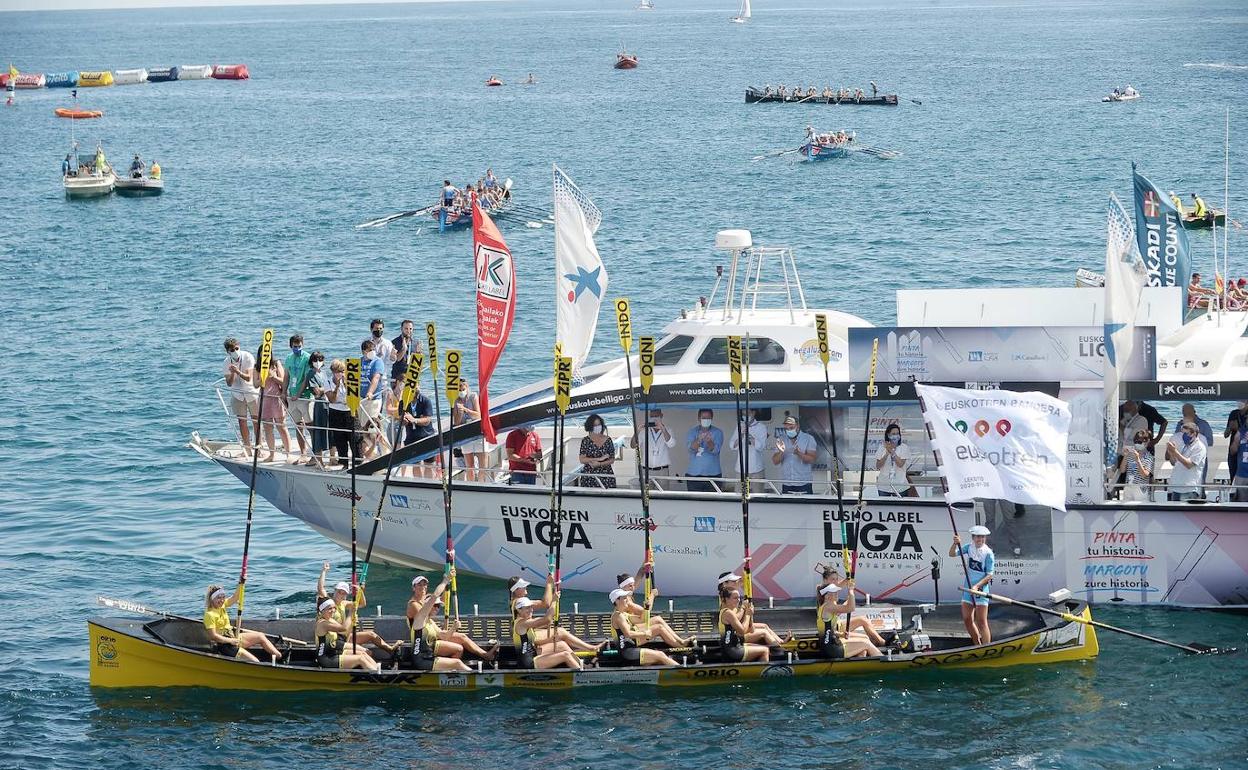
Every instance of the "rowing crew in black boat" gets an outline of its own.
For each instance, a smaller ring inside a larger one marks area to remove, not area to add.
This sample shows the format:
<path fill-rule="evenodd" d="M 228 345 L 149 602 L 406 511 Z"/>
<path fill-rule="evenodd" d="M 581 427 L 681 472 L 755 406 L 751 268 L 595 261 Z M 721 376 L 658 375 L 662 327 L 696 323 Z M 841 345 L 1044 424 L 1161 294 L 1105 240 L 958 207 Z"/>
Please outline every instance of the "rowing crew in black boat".
<path fill-rule="evenodd" d="M 746 103 L 767 102 L 787 102 L 833 104 L 897 105 L 897 94 L 879 94 L 877 86 L 873 81 L 870 85 L 871 94 L 867 95 L 862 88 L 851 89 L 844 87 L 836 89 L 826 86 L 821 90 L 813 86 L 788 88 L 782 84 L 773 89 L 769 84 L 762 89 L 748 87 L 745 96 Z"/>

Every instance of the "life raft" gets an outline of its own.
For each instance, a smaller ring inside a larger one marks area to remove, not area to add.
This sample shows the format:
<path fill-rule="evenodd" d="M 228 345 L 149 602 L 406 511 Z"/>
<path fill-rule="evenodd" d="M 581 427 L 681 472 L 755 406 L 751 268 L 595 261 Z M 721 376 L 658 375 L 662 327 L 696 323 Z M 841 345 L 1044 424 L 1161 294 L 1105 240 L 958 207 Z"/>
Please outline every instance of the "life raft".
<path fill-rule="evenodd" d="M 99 118 L 103 116 L 103 112 L 99 110 L 87 110 L 64 108 L 55 108 L 54 113 L 57 117 L 75 119 L 86 119 Z"/>

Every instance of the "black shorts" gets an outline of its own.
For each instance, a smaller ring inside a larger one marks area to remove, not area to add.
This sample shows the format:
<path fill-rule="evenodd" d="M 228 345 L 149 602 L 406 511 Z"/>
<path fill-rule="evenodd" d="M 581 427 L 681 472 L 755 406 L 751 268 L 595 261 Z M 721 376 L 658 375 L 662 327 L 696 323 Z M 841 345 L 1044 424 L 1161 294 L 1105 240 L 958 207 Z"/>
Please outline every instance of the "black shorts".
<path fill-rule="evenodd" d="M 425 671 L 429 671 L 433 670 L 435 660 L 432 655 L 419 654 L 414 656 L 414 666 L 416 670 Z"/>
<path fill-rule="evenodd" d="M 732 662 L 739 662 L 744 660 L 745 654 L 745 648 L 742 643 L 737 645 L 723 647 L 721 651 L 724 660 Z"/>
<path fill-rule="evenodd" d="M 325 668 L 336 669 L 340 667 L 340 659 L 338 655 L 324 655 L 316 657 L 316 663 L 318 667 Z"/>
<path fill-rule="evenodd" d="M 628 665 L 641 665 L 641 649 L 636 645 L 630 645 L 618 651 L 621 661 Z"/>
<path fill-rule="evenodd" d="M 829 659 L 840 659 L 845 657 L 845 652 L 842 640 L 837 635 L 832 635 L 830 640 L 826 635 L 819 638 L 819 648 L 824 658 Z"/>
<path fill-rule="evenodd" d="M 238 657 L 240 649 L 238 644 L 234 643 L 215 643 L 213 649 L 214 653 L 230 658 L 234 658 Z"/>

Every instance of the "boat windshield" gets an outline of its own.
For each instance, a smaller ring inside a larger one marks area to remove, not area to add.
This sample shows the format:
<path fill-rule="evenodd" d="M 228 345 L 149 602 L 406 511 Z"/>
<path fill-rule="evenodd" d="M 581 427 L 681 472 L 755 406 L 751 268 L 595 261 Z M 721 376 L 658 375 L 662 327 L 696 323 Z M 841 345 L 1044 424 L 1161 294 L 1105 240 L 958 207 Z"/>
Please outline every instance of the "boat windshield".
<path fill-rule="evenodd" d="M 659 348 L 655 354 L 655 366 L 674 366 L 680 361 L 693 342 L 694 337 L 686 335 L 677 335 Z"/>
<path fill-rule="evenodd" d="M 751 366 L 775 366 L 784 365 L 786 356 L 785 348 L 773 339 L 762 337 L 749 337 L 749 362 Z M 710 340 L 699 356 L 698 363 L 702 365 L 711 365 L 726 366 L 728 362 L 727 357 L 727 337 L 717 337 Z"/>

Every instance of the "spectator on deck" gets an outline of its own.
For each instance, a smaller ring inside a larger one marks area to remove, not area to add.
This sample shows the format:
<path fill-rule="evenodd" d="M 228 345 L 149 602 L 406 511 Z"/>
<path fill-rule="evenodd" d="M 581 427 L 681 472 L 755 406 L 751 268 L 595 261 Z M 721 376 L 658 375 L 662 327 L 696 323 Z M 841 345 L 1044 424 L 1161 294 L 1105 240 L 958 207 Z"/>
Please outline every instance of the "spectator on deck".
<path fill-rule="evenodd" d="M 409 358 L 412 353 L 422 353 L 422 346 L 419 340 L 415 339 L 413 333 L 413 324 L 411 320 L 406 319 L 401 322 L 401 333 L 391 340 L 392 352 L 388 360 L 391 364 L 391 381 L 392 387 L 405 376 Z"/>
<path fill-rule="evenodd" d="M 698 414 L 699 422 L 688 431 L 686 442 L 689 454 L 689 462 L 686 474 L 687 478 L 686 484 L 688 491 L 715 491 L 714 483 L 705 479 L 722 478 L 720 455 L 723 445 L 723 432 L 713 425 L 713 411 L 709 409 L 701 409 Z"/>
<path fill-rule="evenodd" d="M 373 319 L 370 324 L 371 335 L 365 340 L 373 342 L 373 348 L 378 360 L 382 363 L 387 366 L 394 361 L 394 346 L 389 339 L 384 338 L 384 322 L 380 319 Z"/>
<path fill-rule="evenodd" d="M 761 479 L 764 475 L 764 462 L 763 455 L 767 448 L 768 434 L 767 427 L 757 421 L 757 410 L 750 409 L 748 413 L 745 431 L 747 438 L 745 451 L 746 461 L 746 475 L 752 479 Z M 739 421 L 729 442 L 729 447 L 734 453 L 734 469 L 739 476 L 741 472 L 740 439 L 741 425 Z"/>
<path fill-rule="evenodd" d="M 383 378 L 384 367 L 372 340 L 365 340 L 361 345 L 360 403 L 357 418 L 357 427 L 363 434 L 360 440 L 359 457 L 363 459 L 370 457 L 379 446 L 379 439 L 382 433 L 381 419 L 384 389 Z M 379 325 L 375 330 L 375 335 L 380 333 Z"/>
<path fill-rule="evenodd" d="M 1165 432 L 1168 425 L 1167 419 L 1160 414 L 1156 408 L 1143 401 L 1126 400 L 1119 409 L 1119 418 L 1122 429 L 1122 446 L 1127 446 L 1131 444 L 1136 433 L 1141 430 L 1145 430 L 1149 433 L 1148 448 L 1150 452 L 1154 451 L 1157 442 Z"/>
<path fill-rule="evenodd" d="M 1201 496 L 1206 458 L 1206 445 L 1195 422 L 1191 421 L 1183 421 L 1179 430 L 1167 444 L 1165 456 L 1173 464 L 1173 470 L 1168 483 L 1168 500 L 1173 501 L 1196 499 Z"/>
<path fill-rule="evenodd" d="M 326 393 L 332 382 L 332 374 L 325 364 L 325 355 L 318 350 L 310 354 L 309 363 L 312 373 L 309 379 L 309 387 L 312 393 L 312 427 L 310 433 L 311 457 L 307 465 L 324 467 L 324 453 L 329 449 L 330 441 L 328 430 L 328 403 Z"/>
<path fill-rule="evenodd" d="M 1240 401 L 1238 407 L 1229 414 L 1223 437 L 1230 439 L 1228 443 L 1228 458 L 1229 476 L 1234 479 L 1238 474 L 1238 465 L 1240 444 L 1244 439 L 1248 439 L 1248 401 Z"/>
<path fill-rule="evenodd" d="M 469 481 L 483 481 L 483 469 L 485 465 L 485 446 L 484 437 L 479 436 L 463 443 L 454 452 L 463 459 L 466 470 L 465 479 Z M 452 424 L 458 426 L 481 419 L 480 402 L 476 393 L 471 391 L 467 377 L 461 378 L 459 394 L 453 406 Z"/>
<path fill-rule="evenodd" d="M 249 352 L 241 350 L 240 343 L 236 338 L 230 337 L 224 341 L 226 356 L 223 369 L 226 387 L 230 394 L 230 412 L 237 418 L 240 435 L 245 453 L 249 456 L 252 449 L 251 432 L 248 421 L 253 421 L 257 442 L 259 437 L 258 389 L 253 381 L 255 365 L 255 359 Z"/>
<path fill-rule="evenodd" d="M 1145 502 L 1149 500 L 1149 486 L 1152 482 L 1154 459 L 1148 448 L 1150 436 L 1146 430 L 1140 429 L 1132 438 L 1132 444 L 1124 445 L 1122 456 L 1118 466 L 1119 477 L 1125 479 L 1120 498 L 1123 502 Z"/>
<path fill-rule="evenodd" d="M 537 481 L 537 464 L 542 458 L 542 447 L 540 438 L 532 426 L 525 425 L 511 431 L 504 442 L 509 465 L 511 484 L 535 485 Z"/>
<path fill-rule="evenodd" d="M 670 488 L 668 482 L 662 478 L 670 475 L 670 466 L 671 462 L 670 451 L 676 444 L 676 440 L 664 423 L 662 410 L 656 408 L 649 411 L 649 419 L 641 439 L 643 443 L 648 441 L 648 456 L 644 464 L 650 476 L 659 476 L 654 481 L 660 488 L 666 490 Z M 638 438 L 635 434 L 629 444 L 639 452 L 646 451 L 646 447 L 639 447 Z"/>
<path fill-rule="evenodd" d="M 328 436 L 330 451 L 330 463 L 347 466 L 351 445 L 351 435 L 353 424 L 347 400 L 346 365 L 342 359 L 335 359 L 331 362 L 329 383 L 324 392 L 327 404 L 327 424 L 329 429 Z"/>
<path fill-rule="evenodd" d="M 266 462 L 275 462 L 275 433 L 280 436 L 284 453 L 288 458 L 290 451 L 290 440 L 286 425 L 286 413 L 285 394 L 287 374 L 278 357 L 273 357 L 270 362 L 267 378 L 262 381 L 263 398 L 260 408 L 264 439 L 270 453 L 261 461 Z M 253 381 L 261 382 L 261 348 L 256 355 L 256 364 L 253 370 Z"/>
<path fill-rule="evenodd" d="M 430 398 L 422 392 L 418 381 L 414 389 L 413 398 L 400 418 L 405 432 L 403 444 L 406 445 L 434 435 L 434 409 Z M 427 459 L 417 464 L 412 469 L 415 476 L 430 478 L 435 477 L 433 466 L 438 456 L 432 455 Z"/>
<path fill-rule="evenodd" d="M 784 437 L 776 440 L 772 460 L 773 464 L 782 465 L 782 494 L 813 494 L 813 481 L 812 466 L 817 454 L 816 442 L 811 435 L 799 429 L 797 418 L 789 414 L 784 421 Z"/>
<path fill-rule="evenodd" d="M 614 489 L 616 485 L 613 467 L 615 448 L 613 440 L 608 436 L 605 421 L 597 414 L 590 414 L 583 425 L 587 434 L 580 443 L 578 459 L 582 466 L 581 475 L 578 480 L 578 485 L 582 487 Z"/>
<path fill-rule="evenodd" d="M 903 442 L 900 426 L 896 423 L 890 423 L 885 430 L 885 439 L 875 456 L 875 466 L 878 472 L 876 487 L 878 495 L 888 497 L 909 496 L 911 486 L 906 474 L 906 469 L 910 456 L 909 449 Z"/>
<path fill-rule="evenodd" d="M 296 438 L 301 453 L 295 465 L 311 452 L 311 443 L 307 434 L 309 425 L 313 422 L 312 409 L 312 390 L 310 381 L 314 373 L 310 365 L 311 355 L 303 349 L 303 335 L 295 334 L 289 338 L 290 354 L 286 357 L 285 366 L 287 376 L 286 397 L 290 415 L 296 427 Z"/>

